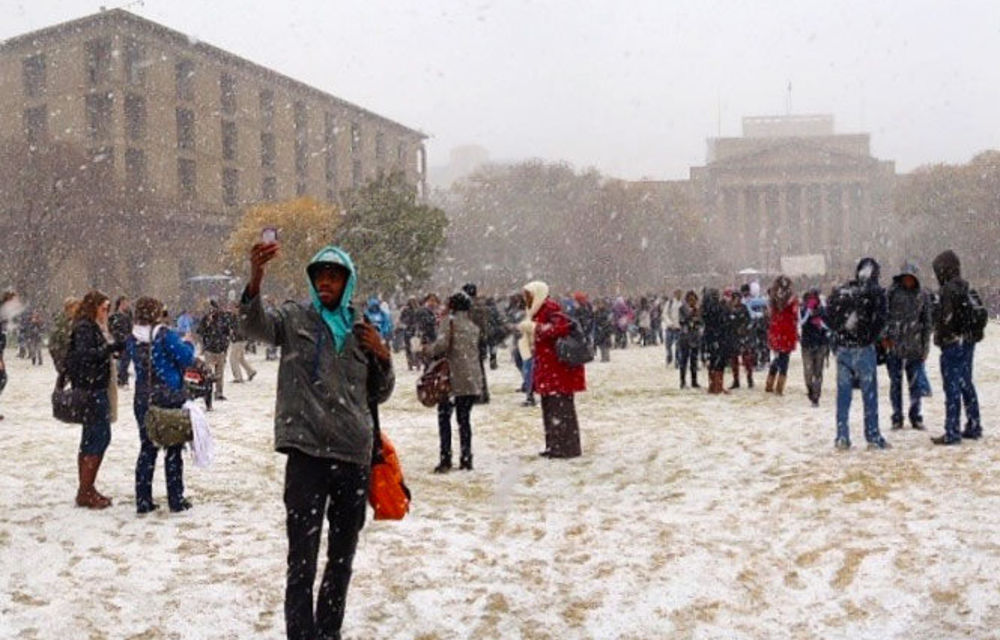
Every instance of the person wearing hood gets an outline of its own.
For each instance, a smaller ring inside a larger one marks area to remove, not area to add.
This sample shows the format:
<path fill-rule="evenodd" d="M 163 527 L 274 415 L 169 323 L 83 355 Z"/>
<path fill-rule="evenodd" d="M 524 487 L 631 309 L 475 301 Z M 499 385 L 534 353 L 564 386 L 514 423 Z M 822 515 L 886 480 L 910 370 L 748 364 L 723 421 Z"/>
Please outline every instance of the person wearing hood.
<path fill-rule="evenodd" d="M 600 353 L 600 362 L 610 362 L 610 352 L 612 345 L 612 339 L 614 332 L 614 322 L 613 313 L 605 298 L 599 298 L 594 308 L 594 345 Z"/>
<path fill-rule="evenodd" d="M 877 365 L 875 344 L 882 334 L 887 321 L 887 302 L 885 290 L 879 284 L 880 266 L 873 258 L 865 257 L 858 263 L 855 279 L 834 290 L 828 302 L 828 318 L 834 335 L 837 361 L 837 397 L 835 446 L 842 451 L 851 447 L 848 419 L 854 386 L 860 387 L 864 409 L 864 427 L 869 449 L 888 449 L 889 445 L 880 433 L 878 422 Z"/>
<path fill-rule="evenodd" d="M 450 315 L 442 327 L 437 341 L 425 348 L 425 355 L 430 359 L 444 356 L 448 360 L 451 388 L 451 397 L 445 399 L 438 406 L 439 446 L 439 465 L 434 469 L 434 473 L 446 473 L 452 469 L 452 440 L 451 417 L 454 410 L 459 428 L 460 450 L 460 470 L 473 470 L 471 411 L 473 406 L 482 393 L 483 380 L 479 356 L 480 329 L 469 317 L 473 302 L 465 292 L 458 292 L 448 299 L 448 308 Z"/>
<path fill-rule="evenodd" d="M 800 343 L 804 377 L 808 397 L 813 407 L 818 407 L 822 389 L 824 368 L 829 354 L 829 328 L 826 308 L 821 298 L 819 290 L 814 288 L 804 293 L 800 310 L 799 321 L 801 339 Z"/>
<path fill-rule="evenodd" d="M 161 324 L 163 304 L 153 298 L 141 297 L 135 303 L 135 320 L 126 350 L 133 365 L 136 376 L 133 406 L 140 439 L 140 448 L 135 467 L 136 512 L 141 515 L 160 508 L 152 499 L 152 484 L 158 452 L 157 446 L 150 441 L 145 427 L 146 416 L 155 393 L 158 406 L 169 396 L 173 402 L 167 401 L 173 409 L 184 401 L 183 371 L 195 363 L 195 349 L 191 335 L 183 336 Z M 165 448 L 164 464 L 169 508 L 171 512 L 180 512 L 191 508 L 191 502 L 184 497 L 182 444 Z"/>
<path fill-rule="evenodd" d="M 480 329 L 479 340 L 480 368 L 482 377 L 481 394 L 476 403 L 487 404 L 490 400 L 488 384 L 485 372 L 485 362 L 489 353 L 488 339 L 489 335 L 489 311 L 482 298 L 477 296 L 478 288 L 474 283 L 468 283 L 462 286 L 462 291 L 467 295 L 471 302 L 471 307 L 469 311 L 469 319 Z"/>
<path fill-rule="evenodd" d="M 375 433 L 369 402 L 383 403 L 391 394 L 394 384 L 391 355 L 373 326 L 357 320 L 351 300 L 359 278 L 349 254 L 334 246 L 326 246 L 315 255 L 306 269 L 310 300 L 302 303 L 290 301 L 273 310 L 264 310 L 260 293 L 266 264 L 278 254 L 279 243 L 256 243 L 250 250 L 251 278 L 241 298 L 241 323 L 247 336 L 281 348 L 274 420 L 275 450 L 287 455 L 284 496 L 288 545 L 285 605 L 286 634 L 289 639 L 340 638 L 355 549 L 365 519 L 370 469 L 380 436 Z M 326 566 L 317 599 L 313 593 L 324 515 L 329 523 Z"/>
<path fill-rule="evenodd" d="M 916 265 L 907 262 L 900 273 L 895 276 L 887 294 L 888 306 L 888 318 L 883 343 L 886 349 L 886 366 L 890 380 L 890 399 L 892 407 L 891 425 L 893 430 L 902 429 L 904 422 L 902 408 L 902 379 L 905 371 L 910 399 L 908 418 L 912 429 L 924 430 L 924 425 L 921 410 L 921 403 L 925 390 L 922 382 L 926 380 L 924 364 L 929 354 L 932 325 L 932 305 L 928 294 L 921 286 Z"/>
<path fill-rule="evenodd" d="M 703 342 L 707 364 L 709 379 L 708 393 L 713 394 L 729 393 L 724 388 L 724 370 L 731 356 L 730 341 L 731 333 L 727 309 L 720 297 L 718 289 L 710 288 L 705 291 L 703 298 L 702 314 L 704 325 Z"/>
<path fill-rule="evenodd" d="M 761 288 L 759 282 L 754 281 L 741 288 L 746 306 L 750 314 L 750 340 L 754 354 L 755 368 L 759 371 L 770 363 L 770 351 L 767 338 L 768 328 L 768 299 L 761 295 Z"/>
<path fill-rule="evenodd" d="M 931 439 L 935 444 L 952 445 L 961 443 L 962 438 L 977 439 L 982 436 L 982 430 L 977 392 L 973 381 L 973 365 L 976 336 L 972 335 L 961 310 L 970 303 L 971 290 L 968 283 L 962 278 L 960 259 L 954 251 L 948 250 L 941 253 L 934 259 L 932 266 L 939 285 L 938 301 L 933 311 L 933 341 L 940 349 L 940 368 L 944 389 L 946 414 L 944 435 Z M 961 411 L 964 404 L 966 416 L 965 429 L 960 432 Z"/>
<path fill-rule="evenodd" d="M 782 275 L 777 277 L 769 292 L 770 308 L 768 327 L 768 347 L 777 354 L 770 365 L 765 387 L 765 392 L 772 392 L 780 396 L 784 392 L 791 353 L 796 349 L 798 338 L 798 302 L 792 289 L 791 280 L 786 276 Z"/>
<path fill-rule="evenodd" d="M 581 455 L 580 435 L 573 394 L 586 390 L 584 365 L 568 365 L 557 359 L 556 340 L 572 333 L 572 321 L 556 301 L 549 297 L 549 287 L 542 281 L 532 281 L 525 285 L 523 292 L 527 308 L 527 316 L 535 323 L 535 344 L 532 381 L 534 391 L 540 395 L 545 433 L 545 448 L 539 455 L 550 458 L 573 458 Z"/>

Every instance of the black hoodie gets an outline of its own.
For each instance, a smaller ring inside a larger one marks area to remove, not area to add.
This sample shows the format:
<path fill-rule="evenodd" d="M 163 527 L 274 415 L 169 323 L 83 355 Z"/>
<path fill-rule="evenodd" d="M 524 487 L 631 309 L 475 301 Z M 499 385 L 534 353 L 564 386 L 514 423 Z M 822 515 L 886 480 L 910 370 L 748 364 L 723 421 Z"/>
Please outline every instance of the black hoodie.
<path fill-rule="evenodd" d="M 937 303 L 934 308 L 933 320 L 934 324 L 934 343 L 940 347 L 947 346 L 956 342 L 965 337 L 961 321 L 956 312 L 969 297 L 969 285 L 961 276 L 961 267 L 959 258 L 954 251 L 946 250 L 938 255 L 933 261 L 932 266 L 940 287 Z"/>
<path fill-rule="evenodd" d="M 828 311 L 831 329 L 836 333 L 836 346 L 851 348 L 867 347 L 873 345 L 881 336 L 887 321 L 887 299 L 885 290 L 879 285 L 880 266 L 873 258 L 865 257 L 859 263 L 856 270 L 856 279 L 834 290 L 828 303 Z"/>

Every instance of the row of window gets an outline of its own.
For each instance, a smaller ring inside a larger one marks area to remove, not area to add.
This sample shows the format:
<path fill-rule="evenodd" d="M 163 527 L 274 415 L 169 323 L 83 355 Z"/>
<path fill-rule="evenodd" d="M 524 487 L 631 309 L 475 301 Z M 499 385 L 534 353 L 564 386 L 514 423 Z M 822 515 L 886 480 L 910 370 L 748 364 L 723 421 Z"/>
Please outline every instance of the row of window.
<path fill-rule="evenodd" d="M 111 81 L 112 62 L 114 55 L 111 38 L 100 38 L 86 42 L 84 60 L 86 77 L 89 87 L 99 87 Z M 23 59 L 22 70 L 24 92 L 27 98 L 37 98 L 44 95 L 47 82 L 47 61 L 45 53 L 38 53 Z M 145 49 L 139 41 L 129 38 L 125 43 L 123 54 L 124 81 L 127 86 L 142 86 L 145 81 L 145 70 L 148 66 Z"/>

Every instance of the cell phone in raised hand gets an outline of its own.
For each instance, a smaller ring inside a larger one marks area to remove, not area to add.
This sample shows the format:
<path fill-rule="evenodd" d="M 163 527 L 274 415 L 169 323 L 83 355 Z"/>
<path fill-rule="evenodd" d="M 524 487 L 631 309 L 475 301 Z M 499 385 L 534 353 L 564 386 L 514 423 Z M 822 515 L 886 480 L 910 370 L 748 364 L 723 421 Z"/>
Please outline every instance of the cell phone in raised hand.
<path fill-rule="evenodd" d="M 266 227 L 262 229 L 261 236 L 261 240 L 263 243 L 270 244 L 277 242 L 278 238 L 278 229 L 275 227 Z"/>

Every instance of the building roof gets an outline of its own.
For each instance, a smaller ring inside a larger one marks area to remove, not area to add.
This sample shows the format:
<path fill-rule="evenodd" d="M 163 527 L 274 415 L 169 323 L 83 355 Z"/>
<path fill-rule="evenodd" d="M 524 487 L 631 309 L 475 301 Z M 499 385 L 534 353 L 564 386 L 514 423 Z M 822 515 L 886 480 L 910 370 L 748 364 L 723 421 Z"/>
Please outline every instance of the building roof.
<path fill-rule="evenodd" d="M 361 113 L 395 127 L 409 132 L 422 139 L 429 137 L 422 132 L 411 128 L 295 79 L 209 44 L 195 40 L 184 34 L 121 9 L 111 9 L 0 41 L 0 53 L 5 53 L 29 43 L 60 36 L 68 32 L 80 32 L 99 25 L 118 24 L 128 27 L 140 29 L 213 58 L 224 64 L 244 70 L 296 90 L 312 94 L 318 98 Z"/>

